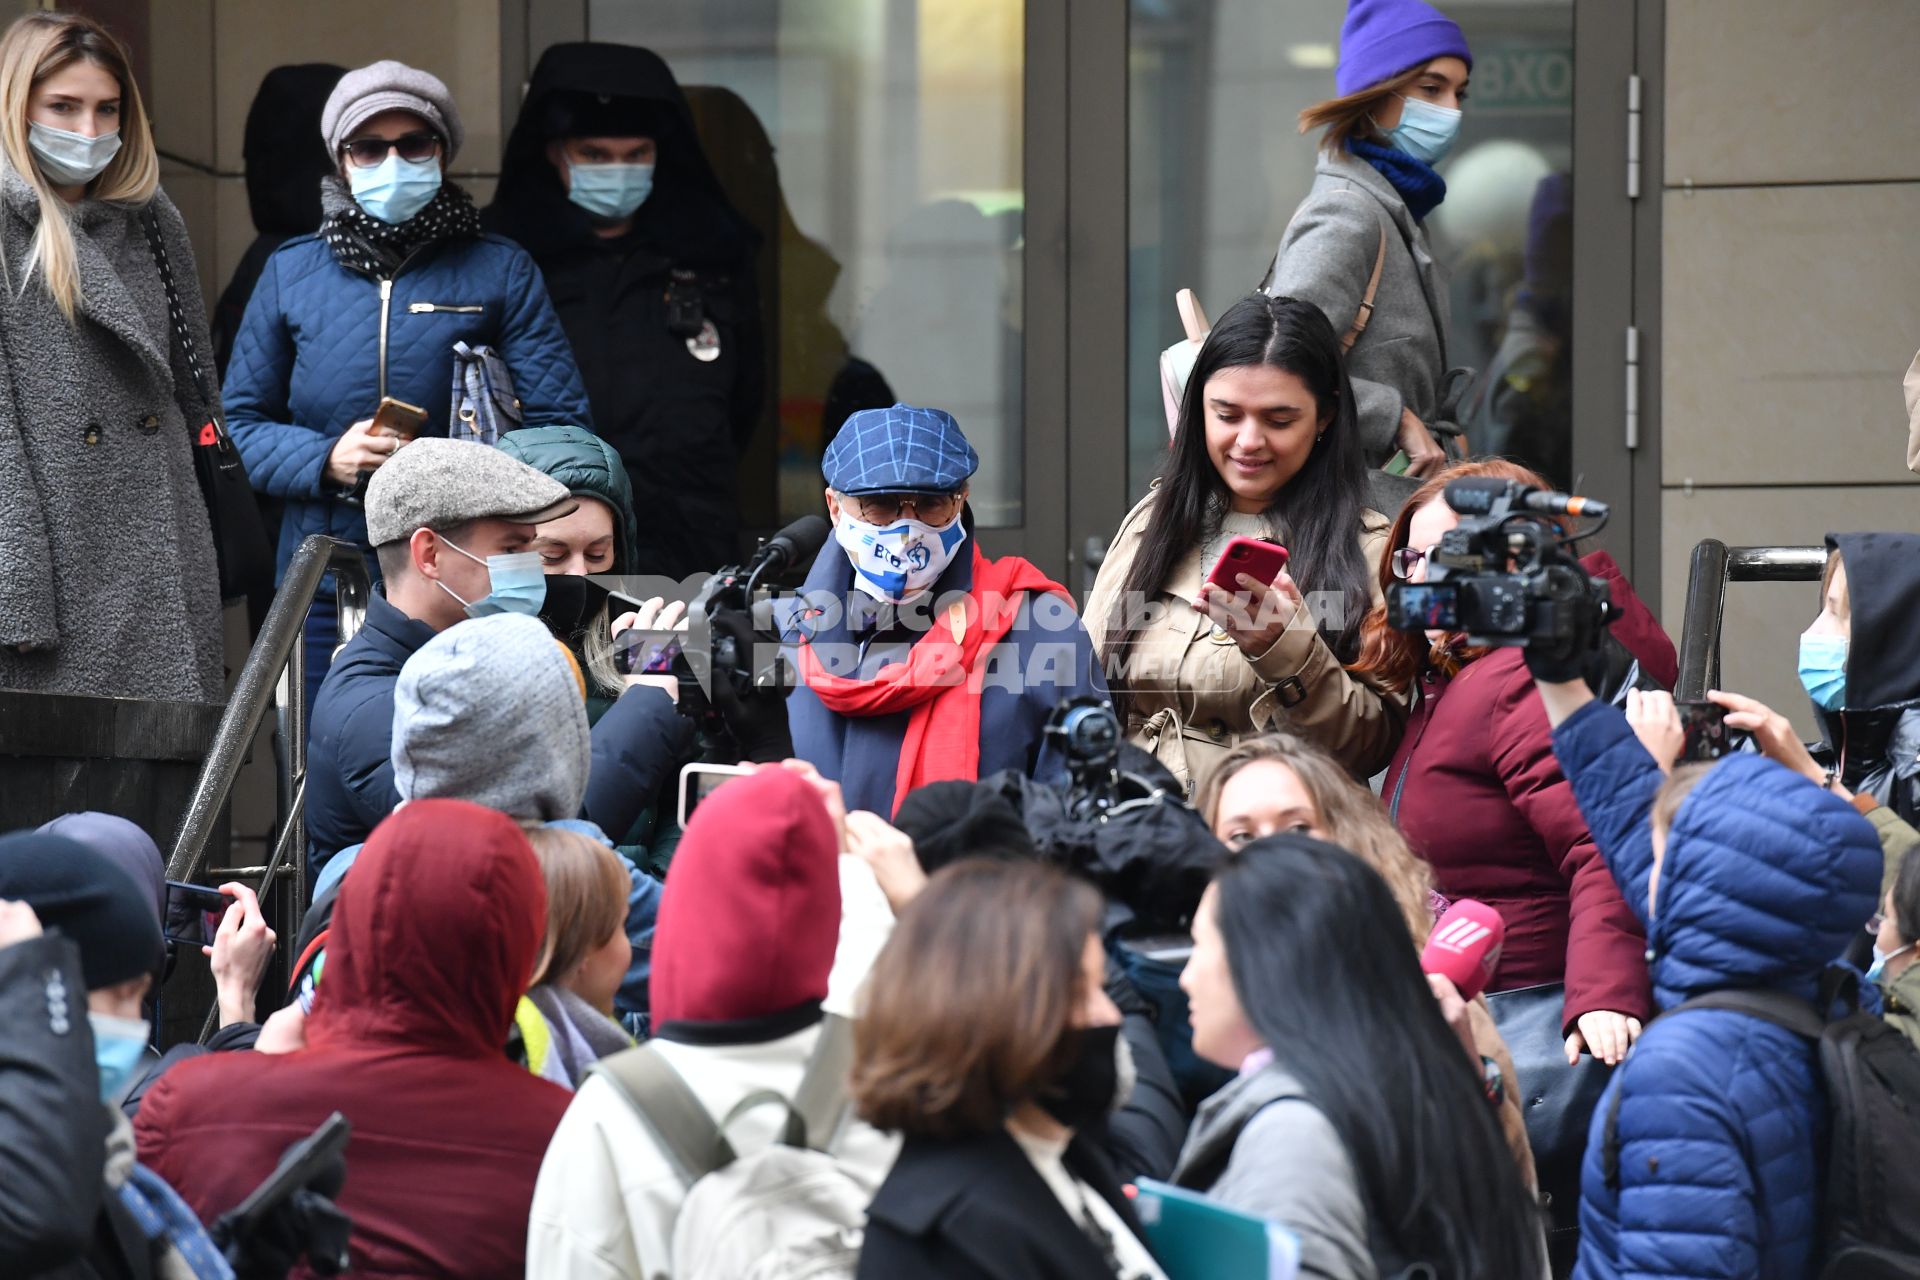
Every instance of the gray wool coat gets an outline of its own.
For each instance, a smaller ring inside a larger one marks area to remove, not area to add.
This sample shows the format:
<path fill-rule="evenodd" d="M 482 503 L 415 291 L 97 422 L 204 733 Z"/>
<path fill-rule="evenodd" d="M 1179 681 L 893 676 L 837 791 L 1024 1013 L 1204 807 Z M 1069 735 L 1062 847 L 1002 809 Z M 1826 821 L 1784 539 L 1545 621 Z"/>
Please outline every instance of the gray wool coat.
<path fill-rule="evenodd" d="M 86 200 L 71 210 L 83 300 L 71 325 L 26 263 L 40 215 L 33 188 L 11 169 L 0 169 L 0 243 L 8 285 L 0 295 L 0 604 L 0 689 L 218 703 L 224 696 L 217 568 L 209 524 L 190 451 L 194 431 L 175 396 L 176 382 L 197 405 L 184 359 L 174 348 L 166 297 L 135 208 Z M 155 197 L 170 264 L 202 359 L 211 351 L 192 251 L 181 216 L 163 193 Z"/>
<path fill-rule="evenodd" d="M 1344 336 L 1354 322 L 1379 250 L 1381 230 L 1386 229 L 1385 261 L 1370 323 L 1347 357 L 1367 463 L 1377 468 L 1391 457 L 1403 408 L 1409 408 L 1425 423 L 1451 419 L 1447 354 L 1449 310 L 1445 271 L 1434 259 L 1427 235 L 1388 180 L 1367 162 L 1343 151 L 1319 156 L 1314 183 L 1283 234 L 1268 294 L 1309 300 L 1323 309 L 1337 334 Z"/>

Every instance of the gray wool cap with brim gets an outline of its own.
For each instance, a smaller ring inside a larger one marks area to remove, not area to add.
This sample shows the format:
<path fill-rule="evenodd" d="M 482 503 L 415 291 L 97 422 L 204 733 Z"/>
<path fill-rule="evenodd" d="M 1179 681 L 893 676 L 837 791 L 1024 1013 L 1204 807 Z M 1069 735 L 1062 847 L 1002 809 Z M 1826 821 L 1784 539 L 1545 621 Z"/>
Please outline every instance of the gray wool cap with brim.
<path fill-rule="evenodd" d="M 395 60 L 383 60 L 346 73 L 327 99 L 321 118 L 321 131 L 330 155 L 337 157 L 344 142 L 365 121 L 385 111 L 402 110 L 421 116 L 443 139 L 446 146 L 445 163 L 450 164 L 464 142 L 464 130 L 449 89 L 438 77 Z"/>
<path fill-rule="evenodd" d="M 407 538 L 420 528 L 442 530 L 476 519 L 498 519 L 537 525 L 575 511 L 579 503 L 564 484 L 492 446 L 429 436 L 403 445 L 374 471 L 364 499 L 369 543 L 376 547 Z"/>

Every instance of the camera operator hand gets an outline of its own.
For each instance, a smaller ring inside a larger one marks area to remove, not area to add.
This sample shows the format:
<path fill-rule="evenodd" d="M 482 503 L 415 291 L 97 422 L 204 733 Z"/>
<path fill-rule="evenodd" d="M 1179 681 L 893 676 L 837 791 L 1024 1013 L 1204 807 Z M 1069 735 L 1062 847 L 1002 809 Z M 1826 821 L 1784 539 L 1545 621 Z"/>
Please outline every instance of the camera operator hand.
<path fill-rule="evenodd" d="M 1283 569 L 1270 584 L 1243 573 L 1236 576 L 1239 592 L 1230 594 L 1211 583 L 1204 583 L 1192 608 L 1208 615 L 1212 622 L 1232 638 L 1247 657 L 1256 658 L 1266 653 L 1285 631 L 1302 602 L 1302 594 L 1288 572 Z"/>
<path fill-rule="evenodd" d="M 611 622 L 610 633 L 615 636 L 628 629 L 647 630 L 685 630 L 687 626 L 685 602 L 668 603 L 658 596 L 641 603 L 640 609 L 622 614 Z M 679 690 L 678 678 L 670 674 L 634 674 L 621 677 L 626 687 L 648 686 L 662 689 L 677 703 Z"/>
<path fill-rule="evenodd" d="M 1684 747 L 1685 735 L 1680 716 L 1672 695 L 1663 691 L 1631 689 L 1627 692 L 1625 715 L 1634 734 L 1663 773 L 1670 774 Z"/>
<path fill-rule="evenodd" d="M 742 761 L 770 763 L 789 759 L 794 754 L 786 707 L 786 690 L 753 688 L 742 692 L 722 673 L 715 671 L 709 696 L 733 737 Z M 725 607 L 715 609 L 710 616 L 711 630 L 716 640 L 724 635 L 732 639 L 738 654 L 752 655 L 757 645 L 774 642 L 754 630 L 750 613 Z"/>

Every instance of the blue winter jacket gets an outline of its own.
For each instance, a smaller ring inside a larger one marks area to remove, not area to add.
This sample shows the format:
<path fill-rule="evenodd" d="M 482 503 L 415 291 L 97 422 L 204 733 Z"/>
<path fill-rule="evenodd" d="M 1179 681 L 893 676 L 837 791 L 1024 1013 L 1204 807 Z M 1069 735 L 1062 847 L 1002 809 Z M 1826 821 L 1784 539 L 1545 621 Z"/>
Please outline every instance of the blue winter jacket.
<path fill-rule="evenodd" d="M 1106 694 L 1106 681 L 1091 641 L 1073 605 L 1056 595 L 1023 599 L 1008 637 L 981 659 L 988 663 L 981 691 L 979 778 L 1010 768 L 1044 781 L 1064 781 L 1064 763 L 1044 741 L 1043 729 L 1056 704 L 1081 694 Z M 847 807 L 892 816 L 900 750 L 910 712 L 854 719 L 831 712 L 810 689 L 797 688 L 787 702 L 795 754 L 841 784 Z M 852 564 L 837 543 L 829 542 L 820 552 L 799 595 L 779 602 L 776 612 L 783 638 L 791 647 L 805 634 L 831 674 L 870 677 L 882 667 L 902 660 L 918 632 L 901 625 L 877 632 L 850 624 L 845 601 L 871 606 L 872 601 L 852 587 Z M 923 600 L 933 603 L 972 586 L 971 548 L 963 543 L 959 554 Z"/>
<path fill-rule="evenodd" d="M 1576 1278 L 1657 1277 L 1800 1280 L 1817 1272 L 1828 1116 L 1814 1044 L 1744 1012 L 1694 1009 L 1651 1024 L 1616 1073 L 1596 1112 L 1582 1171 L 1581 1242 Z M 1656 1006 L 1666 1010 L 1693 996 L 1728 988 L 1771 988 L 1813 999 L 1822 969 L 1837 958 L 1875 909 L 1882 857 L 1873 829 L 1853 807 L 1771 761 L 1745 754 L 1722 759 L 1682 803 L 1669 834 L 1649 920 L 1647 892 L 1652 860 L 1650 808 L 1663 777 L 1616 708 L 1595 701 L 1567 719 L 1554 733 L 1554 748 L 1594 837 L 1625 898 L 1646 924 Z M 1611 1186 L 1604 1170 L 1604 1130 L 1617 1092 L 1618 1178 Z"/>
<path fill-rule="evenodd" d="M 277 554 L 281 574 L 303 538 L 321 532 L 366 546 L 364 514 L 325 479 L 326 461 L 336 440 L 356 421 L 369 418 L 384 394 L 427 410 L 424 435 L 447 435 L 455 341 L 494 346 L 509 366 L 526 426 L 568 423 L 591 427 L 590 408 L 573 357 L 532 258 L 515 244 L 495 235 L 422 247 L 391 281 L 383 353 L 381 284 L 341 267 L 322 237 L 311 235 L 291 239 L 267 260 L 237 335 L 222 394 L 228 424 L 256 490 L 286 500 Z"/>

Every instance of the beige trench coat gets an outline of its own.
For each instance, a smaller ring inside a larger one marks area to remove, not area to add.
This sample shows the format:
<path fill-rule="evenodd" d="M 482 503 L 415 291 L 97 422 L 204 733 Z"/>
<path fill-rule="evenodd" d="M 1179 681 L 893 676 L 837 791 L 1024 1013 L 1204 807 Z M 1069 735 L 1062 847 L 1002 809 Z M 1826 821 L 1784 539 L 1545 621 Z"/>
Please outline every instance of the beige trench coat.
<path fill-rule="evenodd" d="M 1252 659 L 1191 605 L 1205 577 L 1197 545 L 1178 565 L 1155 601 L 1163 614 L 1138 637 L 1126 671 L 1108 669 L 1109 682 L 1126 679 L 1129 739 L 1156 756 L 1192 793 L 1199 777 L 1243 739 L 1276 729 L 1289 729 L 1319 744 L 1362 780 L 1388 765 L 1407 719 L 1405 701 L 1385 688 L 1348 674 L 1317 632 L 1307 609 L 1298 610 L 1285 632 L 1266 653 Z M 1139 551 L 1154 497 L 1151 493 L 1126 516 L 1101 566 L 1082 616 L 1097 649 L 1103 653 L 1121 588 Z M 1360 537 L 1364 561 L 1370 568 L 1379 564 L 1391 522 L 1377 512 L 1366 510 Z"/>

